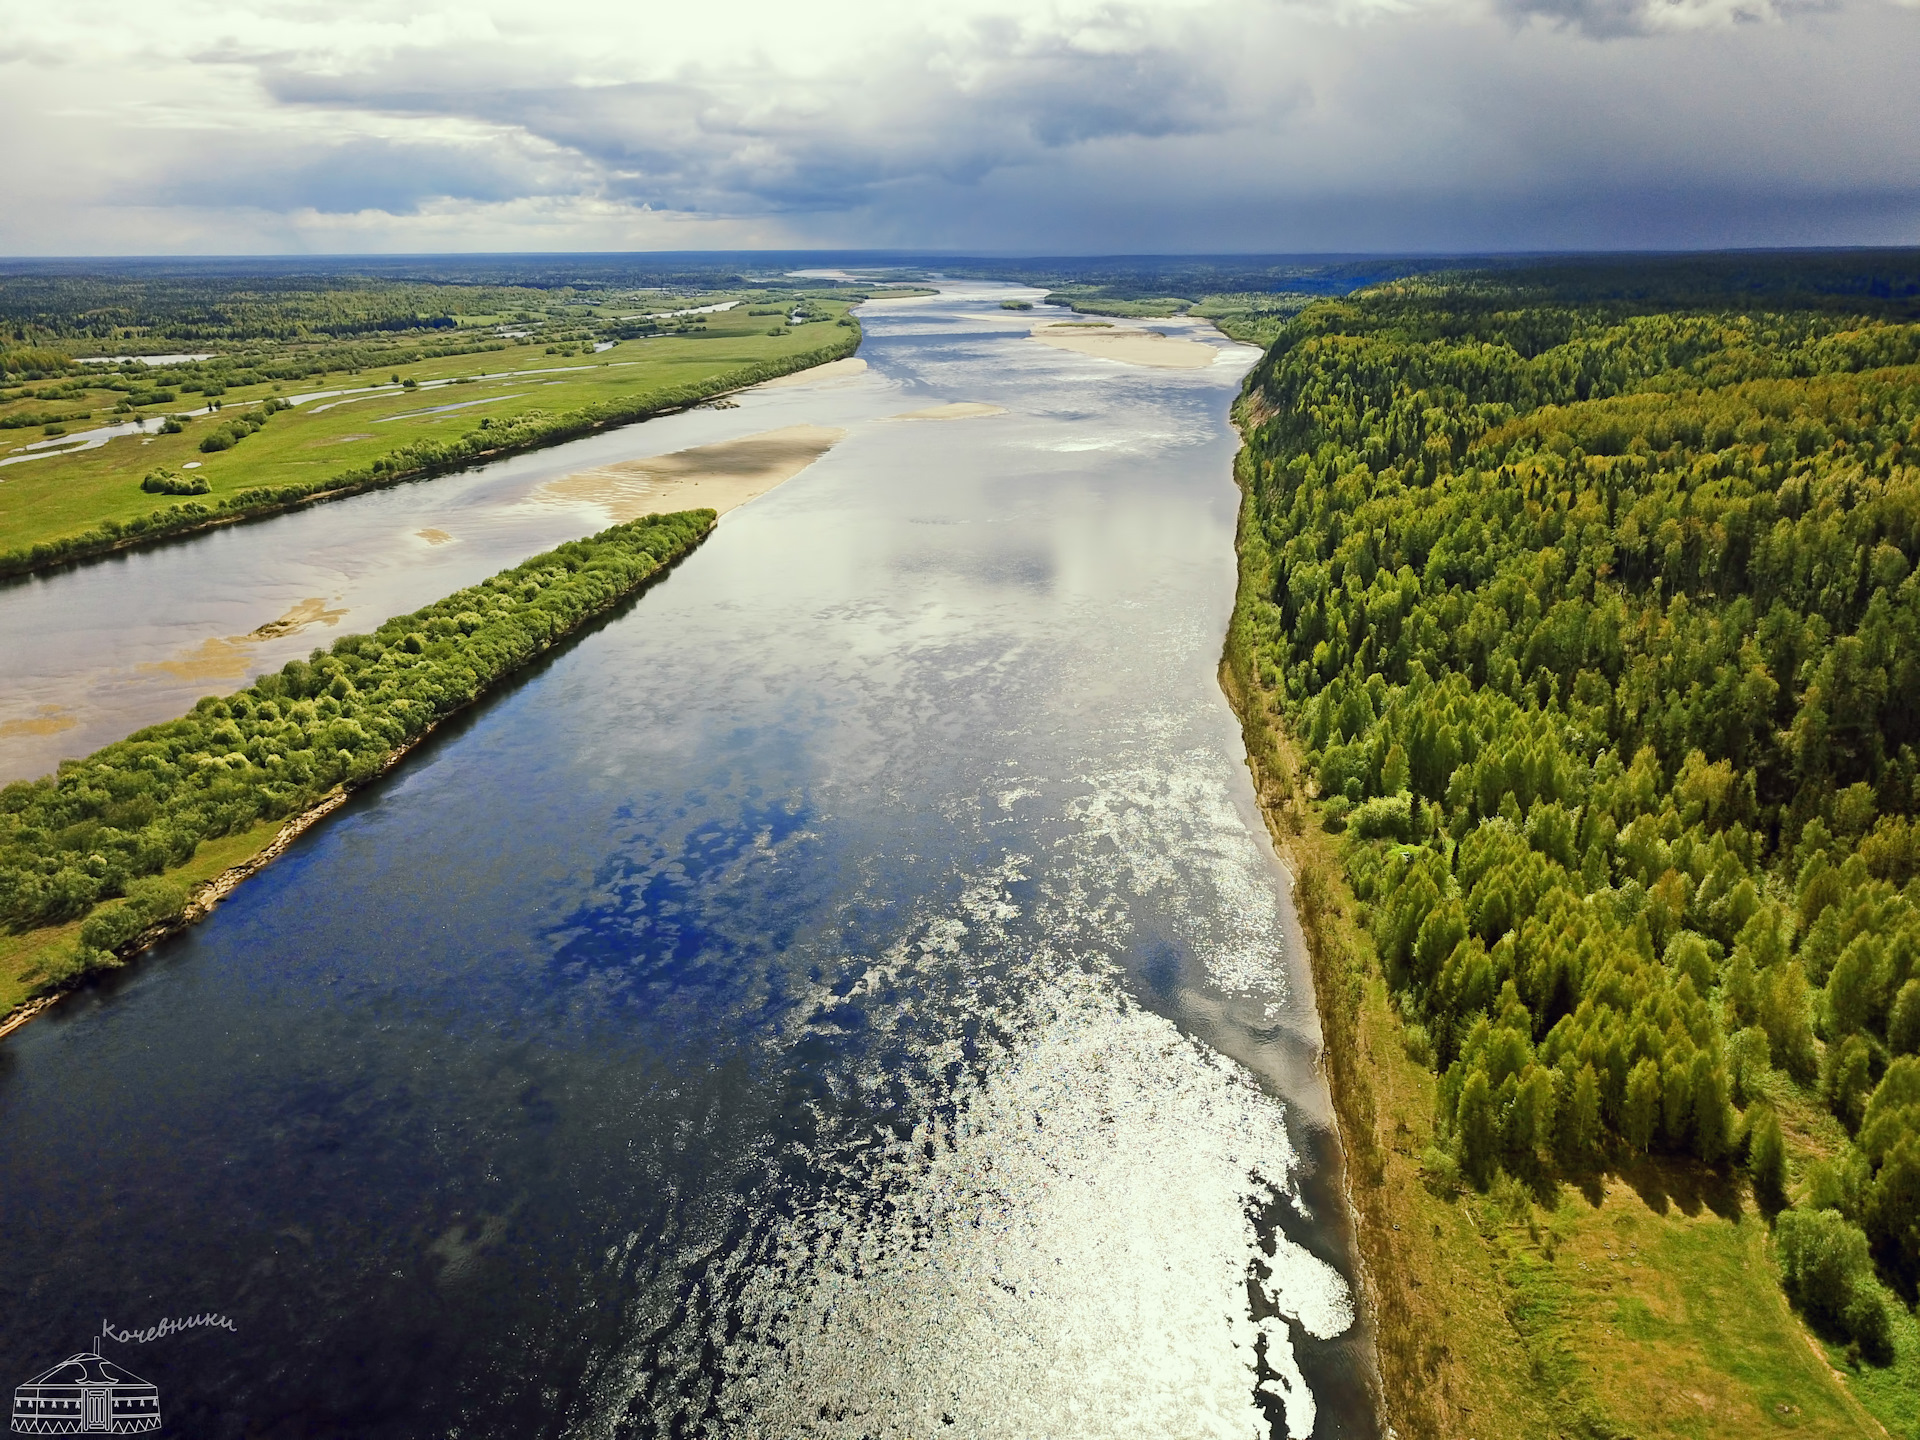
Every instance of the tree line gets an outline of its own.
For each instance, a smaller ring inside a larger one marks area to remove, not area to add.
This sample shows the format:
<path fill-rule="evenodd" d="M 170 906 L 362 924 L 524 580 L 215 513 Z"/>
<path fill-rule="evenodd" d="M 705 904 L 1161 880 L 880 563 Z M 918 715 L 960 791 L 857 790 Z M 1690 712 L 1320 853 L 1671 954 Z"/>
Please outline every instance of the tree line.
<path fill-rule="evenodd" d="M 1779 309 L 1686 302 L 1674 284 L 1637 297 L 1580 290 L 1549 275 L 1414 278 L 1313 307 L 1291 321 L 1250 379 L 1246 614 L 1257 673 L 1291 716 L 1402 1012 L 1410 1051 L 1440 1072 L 1438 1169 L 1484 1186 L 1501 1170 L 1525 1178 L 1591 1171 L 1630 1151 L 1744 1165 L 1773 1210 L 1787 1289 L 1815 1323 L 1886 1359 L 1889 1306 L 1920 1286 L 1920 618 L 1920 326 L 1831 303 Z M 1796 1095 L 1829 1107 L 1851 1139 L 1841 1158 L 1810 1164 L 1791 1198 L 1778 1109 Z"/>

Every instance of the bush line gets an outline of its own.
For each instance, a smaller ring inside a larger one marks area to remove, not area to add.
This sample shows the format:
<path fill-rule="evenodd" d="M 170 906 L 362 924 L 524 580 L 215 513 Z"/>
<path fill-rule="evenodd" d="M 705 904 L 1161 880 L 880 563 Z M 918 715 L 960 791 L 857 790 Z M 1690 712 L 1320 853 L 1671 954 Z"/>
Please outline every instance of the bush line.
<path fill-rule="evenodd" d="M 698 545 L 713 528 L 715 511 L 703 509 L 637 519 L 546 552 L 413 613 L 390 619 L 369 635 L 346 636 L 225 699 L 207 696 L 182 718 L 146 728 L 81 760 L 63 762 L 57 774 L 0 788 L 0 920 L 16 933 L 86 917 L 77 949 L 42 965 L 33 993 L 55 992 L 181 919 L 189 911 L 189 891 L 164 875 L 189 861 L 202 841 L 243 830 L 257 822 L 310 812 L 330 795 L 373 779 L 437 724 L 622 600 Z M 125 904 L 102 909 L 102 902 L 125 896 Z"/>

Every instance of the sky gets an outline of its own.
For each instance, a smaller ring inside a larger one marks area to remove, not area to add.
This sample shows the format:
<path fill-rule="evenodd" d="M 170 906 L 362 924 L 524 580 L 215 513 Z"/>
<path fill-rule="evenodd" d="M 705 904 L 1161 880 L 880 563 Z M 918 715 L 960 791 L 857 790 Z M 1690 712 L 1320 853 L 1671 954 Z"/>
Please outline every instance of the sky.
<path fill-rule="evenodd" d="M 1421 252 L 1920 243 L 1920 0 L 914 0 L 626 0 L 254 0 L 0 0 L 0 256 L 890 247 L 1023 254 Z"/>

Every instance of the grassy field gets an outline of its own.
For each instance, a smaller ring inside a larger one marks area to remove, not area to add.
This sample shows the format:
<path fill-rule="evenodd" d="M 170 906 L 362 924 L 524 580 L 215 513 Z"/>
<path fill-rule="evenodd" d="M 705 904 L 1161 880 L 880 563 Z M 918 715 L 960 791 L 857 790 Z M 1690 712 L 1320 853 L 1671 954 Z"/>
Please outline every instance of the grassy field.
<path fill-rule="evenodd" d="M 119 437 L 99 448 L 0 468 L 0 553 L 87 531 L 107 520 L 124 521 L 191 501 L 145 493 L 141 479 L 160 467 L 207 481 L 211 491 L 200 504 L 252 486 L 306 483 L 366 464 L 404 445 L 466 434 L 484 419 L 506 420 L 533 410 L 561 413 L 608 401 L 642 398 L 748 366 L 814 351 L 846 331 L 835 324 L 852 301 L 813 299 L 806 306 L 818 319 L 792 326 L 749 312 L 749 306 L 698 318 L 695 332 L 627 340 L 597 354 L 584 346 L 551 347 L 535 343 L 402 365 L 231 388 L 220 398 L 221 414 L 194 417 L 179 434 Z M 225 419 L 256 409 L 266 400 L 334 390 L 369 391 L 308 401 L 272 416 L 263 428 L 224 451 L 202 454 L 199 442 Z M 113 391 L 49 405 L 30 394 L 0 407 L 0 419 L 7 414 L 93 408 L 94 420 L 68 422 L 70 432 L 131 418 L 109 414 Z M 0 431 L 0 459 L 44 437 L 38 428 Z M 206 401 L 181 393 L 176 402 L 143 409 L 148 414 L 179 413 Z"/>

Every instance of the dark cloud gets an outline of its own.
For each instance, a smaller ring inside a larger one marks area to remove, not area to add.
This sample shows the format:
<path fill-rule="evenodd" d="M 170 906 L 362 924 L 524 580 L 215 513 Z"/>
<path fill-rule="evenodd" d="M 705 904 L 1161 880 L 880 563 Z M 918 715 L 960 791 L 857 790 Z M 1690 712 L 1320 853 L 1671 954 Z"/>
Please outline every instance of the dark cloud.
<path fill-rule="evenodd" d="M 258 209 L 283 212 L 310 209 L 326 215 L 376 210 L 400 216 L 417 213 L 423 203 L 441 200 L 494 203 L 565 188 L 578 174 L 542 174 L 543 168 L 500 150 L 355 137 L 336 144 L 251 142 L 223 145 L 204 167 L 178 167 L 135 184 L 128 198 L 147 205 Z"/>
<path fill-rule="evenodd" d="M 1768 23 L 1838 9 L 1837 0 L 1497 0 L 1499 10 L 1517 20 L 1538 19 L 1572 29 L 1598 41 L 1650 36 L 1678 29 L 1708 29 Z"/>
<path fill-rule="evenodd" d="M 962 47 L 909 47 L 829 83 L 797 89 L 775 72 L 751 71 L 661 83 L 587 84 L 518 73 L 492 50 L 399 50 L 371 67 L 348 73 L 310 71 L 289 56 L 260 56 L 252 61 L 267 94 L 279 104 L 422 117 L 450 116 L 514 129 L 577 155 L 599 168 L 609 193 L 675 209 L 738 212 L 855 208 L 903 181 L 935 180 L 966 186 L 999 169 L 1091 142 L 1220 133 L 1248 116 L 1217 78 L 1218 64 L 1201 52 L 1144 43 L 1099 50 L 1059 36 L 1031 37 L 1007 22 L 977 24 Z M 1276 97 L 1259 96 L 1253 111 L 1280 109 Z"/>
<path fill-rule="evenodd" d="M 714 224 L 717 241 L 1070 250 L 1470 249 L 1920 241 L 1920 92 L 1907 73 L 1920 46 L 1920 9 L 1868 0 L 1434 0 L 1396 10 L 1377 0 L 1083 0 L 1079 11 L 984 10 L 922 26 L 882 9 L 802 55 L 731 32 L 711 46 L 697 16 L 680 26 L 670 62 L 610 17 L 603 57 L 576 44 L 581 18 L 514 11 L 515 29 L 421 0 L 433 23 L 369 7 L 295 45 L 270 26 L 127 72 L 209 92 L 203 124 L 178 120 L 196 101 L 172 101 L 170 125 L 107 130 L 110 102 L 51 130 L 19 165 L 41 166 L 64 145 L 93 206 L 219 214 L 355 216 L 360 235 L 457 234 L 458 215 L 512 213 L 563 228 L 570 212 L 609 226 L 652 209 L 650 236 L 672 215 Z M 46 73 L 24 59 L 0 76 L 0 125 L 25 124 L 72 83 L 48 78 L 44 95 L 9 83 Z M 66 54 L 68 70 L 87 64 L 81 52 L 34 33 L 0 43 Z M 652 243 L 699 245 L 698 224 Z M 0 238 L 38 222 L 0 219 Z"/>

